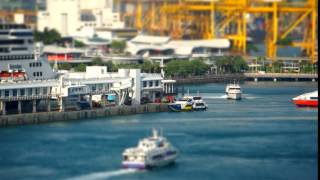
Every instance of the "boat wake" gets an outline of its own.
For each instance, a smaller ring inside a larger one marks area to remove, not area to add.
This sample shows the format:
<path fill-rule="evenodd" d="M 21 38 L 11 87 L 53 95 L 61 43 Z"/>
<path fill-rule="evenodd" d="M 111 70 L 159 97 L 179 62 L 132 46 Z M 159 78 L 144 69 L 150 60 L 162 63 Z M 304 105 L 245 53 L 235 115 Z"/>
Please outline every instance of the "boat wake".
<path fill-rule="evenodd" d="M 79 176 L 66 179 L 67 180 L 95 180 L 108 179 L 114 177 L 120 176 L 137 172 L 139 172 L 139 170 L 133 169 L 121 169 L 119 170 L 103 172 L 90 173 L 90 174 Z"/>
<path fill-rule="evenodd" d="M 226 99 L 227 97 L 227 95 L 225 94 L 221 94 L 223 95 L 211 96 L 204 96 L 203 99 Z"/>

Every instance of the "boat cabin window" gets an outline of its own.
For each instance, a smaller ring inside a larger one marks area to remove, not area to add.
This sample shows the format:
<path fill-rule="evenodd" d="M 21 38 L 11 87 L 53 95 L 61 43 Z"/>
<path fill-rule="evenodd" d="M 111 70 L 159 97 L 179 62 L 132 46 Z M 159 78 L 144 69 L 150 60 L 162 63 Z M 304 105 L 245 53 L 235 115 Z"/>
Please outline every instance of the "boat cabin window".
<path fill-rule="evenodd" d="M 318 100 L 318 97 L 310 97 L 311 100 Z"/>
<path fill-rule="evenodd" d="M 192 99 L 197 100 L 201 100 L 203 98 L 199 97 L 195 97 Z"/>
<path fill-rule="evenodd" d="M 127 161 L 129 159 L 128 156 L 124 156 L 124 160 Z"/>
<path fill-rule="evenodd" d="M 204 106 L 204 103 L 196 103 L 196 106 Z"/>

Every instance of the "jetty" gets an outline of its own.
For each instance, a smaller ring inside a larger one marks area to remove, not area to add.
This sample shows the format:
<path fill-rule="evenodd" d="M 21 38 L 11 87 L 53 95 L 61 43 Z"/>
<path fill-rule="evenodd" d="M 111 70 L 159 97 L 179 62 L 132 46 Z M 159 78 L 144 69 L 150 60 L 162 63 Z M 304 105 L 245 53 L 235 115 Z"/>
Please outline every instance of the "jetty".
<path fill-rule="evenodd" d="M 173 79 L 175 79 L 177 84 L 184 84 L 205 83 L 221 83 L 228 82 L 236 80 L 237 81 L 256 81 L 254 82 L 263 81 L 275 81 L 273 82 L 280 81 L 308 81 L 317 82 L 318 80 L 318 74 L 314 74 L 292 73 L 243 73 L 241 74 L 212 74 L 199 76 L 177 77 Z"/>
<path fill-rule="evenodd" d="M 169 112 L 168 104 L 164 103 L 150 103 L 151 104 L 125 106 L 127 105 L 101 108 L 87 110 L 59 112 L 59 111 L 44 112 L 30 113 L 19 114 L 7 115 L 0 115 L 0 127 L 5 127 L 18 125 L 39 124 L 43 123 L 64 122 L 87 119 L 104 118 L 119 115 L 129 115 L 146 113 Z"/>

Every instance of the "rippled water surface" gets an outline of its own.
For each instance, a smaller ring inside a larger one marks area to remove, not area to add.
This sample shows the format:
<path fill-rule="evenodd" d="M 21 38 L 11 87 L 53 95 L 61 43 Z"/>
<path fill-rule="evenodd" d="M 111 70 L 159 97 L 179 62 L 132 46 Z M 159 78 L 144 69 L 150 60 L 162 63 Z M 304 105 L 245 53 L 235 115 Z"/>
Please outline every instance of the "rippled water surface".
<path fill-rule="evenodd" d="M 183 89 L 189 89 L 191 94 L 195 94 L 198 90 L 210 107 L 208 111 L 200 112 L 168 113 L 159 113 L 112 117 L 63 123 L 58 123 L 4 128 L 0 129 L 0 179 L 143 179 L 206 179 L 225 180 L 244 179 L 289 180 L 314 180 L 318 178 L 317 165 L 318 151 L 317 146 L 318 134 L 318 109 L 297 108 L 291 103 L 291 98 L 300 94 L 317 89 L 317 83 L 271 83 L 251 83 L 241 84 L 244 92 L 243 100 L 239 101 L 225 100 L 224 93 L 225 84 L 188 85 Z M 124 149 L 131 146 L 135 146 L 139 139 L 149 135 L 152 127 L 163 127 L 165 136 L 181 151 L 175 165 L 148 171 L 121 170 L 121 154 Z"/>

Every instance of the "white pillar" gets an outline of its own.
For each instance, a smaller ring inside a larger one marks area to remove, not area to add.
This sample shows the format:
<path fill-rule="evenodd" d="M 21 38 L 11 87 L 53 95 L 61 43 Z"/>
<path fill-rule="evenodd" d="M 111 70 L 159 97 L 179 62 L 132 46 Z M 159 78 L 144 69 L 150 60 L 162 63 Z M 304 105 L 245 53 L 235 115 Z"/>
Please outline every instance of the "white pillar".
<path fill-rule="evenodd" d="M 4 101 L 2 101 L 2 115 L 6 115 L 6 102 Z"/>
<path fill-rule="evenodd" d="M 171 84 L 172 88 L 172 93 L 174 93 L 174 84 L 173 83 Z"/>
<path fill-rule="evenodd" d="M 36 113 L 36 100 L 33 100 L 33 108 L 32 112 L 35 113 Z"/>
<path fill-rule="evenodd" d="M 18 104 L 18 113 L 21 114 L 22 112 L 21 105 L 21 101 L 19 99 Z"/>
<path fill-rule="evenodd" d="M 89 102 L 91 110 L 93 108 L 92 99 L 92 95 L 90 93 L 89 98 Z"/>
<path fill-rule="evenodd" d="M 60 110 L 58 111 L 63 112 L 64 112 L 64 108 L 63 97 L 61 97 L 59 98 L 59 102 Z"/>
<path fill-rule="evenodd" d="M 50 112 L 51 110 L 51 103 L 50 99 L 47 99 L 47 111 Z"/>

